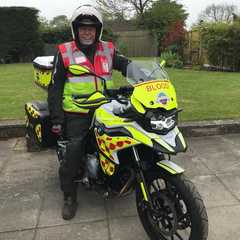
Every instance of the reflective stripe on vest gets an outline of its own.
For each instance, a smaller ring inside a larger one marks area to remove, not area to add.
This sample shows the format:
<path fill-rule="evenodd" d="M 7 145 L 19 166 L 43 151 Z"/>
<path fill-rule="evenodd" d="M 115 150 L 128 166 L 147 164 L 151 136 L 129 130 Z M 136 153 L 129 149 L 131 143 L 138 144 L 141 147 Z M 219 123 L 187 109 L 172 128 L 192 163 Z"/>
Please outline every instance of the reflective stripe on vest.
<path fill-rule="evenodd" d="M 92 83 L 94 81 L 94 77 L 90 76 L 82 76 L 81 78 L 77 77 L 68 77 L 66 81 L 66 82 L 79 83 L 83 82 L 88 83 Z M 107 82 L 110 81 L 111 81 L 111 80 L 108 75 L 104 75 L 106 76 L 102 76 Z"/>
<path fill-rule="evenodd" d="M 107 87 L 111 88 L 113 84 L 111 80 L 114 49 L 113 43 L 109 42 L 99 42 L 96 48 L 96 52 L 94 56 L 94 62 L 93 66 L 89 60 L 76 46 L 74 41 L 65 43 L 58 46 L 60 52 L 62 56 L 63 62 L 66 69 L 73 64 L 79 64 L 88 68 L 100 76 L 107 80 Z M 79 76 L 74 76 L 68 73 L 64 87 L 63 100 L 63 107 L 65 111 L 70 112 L 87 112 L 87 109 L 82 109 L 78 107 L 73 103 L 72 98 L 73 95 L 89 95 L 98 90 L 102 91 L 102 84 L 100 79 L 98 79 L 94 76 L 89 76 L 83 75 Z"/>

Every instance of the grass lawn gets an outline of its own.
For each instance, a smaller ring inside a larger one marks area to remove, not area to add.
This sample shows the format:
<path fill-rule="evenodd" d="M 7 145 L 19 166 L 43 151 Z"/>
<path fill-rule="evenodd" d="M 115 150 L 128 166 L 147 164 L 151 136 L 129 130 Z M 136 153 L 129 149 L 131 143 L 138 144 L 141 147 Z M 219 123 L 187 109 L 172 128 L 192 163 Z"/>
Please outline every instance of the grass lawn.
<path fill-rule="evenodd" d="M 200 120 L 223 119 L 233 119 L 240 118 L 240 73 L 234 73 L 212 72 L 204 71 L 182 70 L 171 69 L 169 72 L 170 79 L 172 80 L 177 92 L 179 107 L 184 108 L 184 110 L 181 114 L 181 119 L 185 121 L 188 120 Z"/>
<path fill-rule="evenodd" d="M 0 85 L 1 83 L 0 92 L 0 119 L 24 119 L 24 104 L 29 101 L 34 100 L 42 100 L 46 99 L 46 93 L 41 89 L 34 84 L 33 77 L 33 69 L 32 64 L 8 64 L 4 65 L 0 65 Z"/>
<path fill-rule="evenodd" d="M 240 73 L 230 73 L 184 70 L 168 69 L 169 76 L 175 86 L 177 92 L 179 107 L 185 110 L 179 115 L 181 115 L 180 119 L 184 121 L 214 119 L 227 119 L 240 118 Z M 0 119 L 24 119 L 24 104 L 29 101 L 34 100 L 42 100 L 46 99 L 46 92 L 45 92 L 34 84 L 33 77 L 33 69 L 31 64 L 12 64 L 8 65 L 0 65 L 0 81 L 1 85 L 0 90 Z M 121 76 L 115 73 L 114 77 L 120 80 Z"/>

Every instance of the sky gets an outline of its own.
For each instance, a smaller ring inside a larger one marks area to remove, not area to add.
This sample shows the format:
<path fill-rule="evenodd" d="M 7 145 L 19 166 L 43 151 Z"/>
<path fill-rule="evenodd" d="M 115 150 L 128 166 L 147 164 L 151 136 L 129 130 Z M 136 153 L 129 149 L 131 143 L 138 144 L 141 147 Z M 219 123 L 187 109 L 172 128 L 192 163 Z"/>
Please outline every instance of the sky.
<path fill-rule="evenodd" d="M 0 0 L 0 7 L 5 6 L 21 6 L 32 7 L 36 8 L 41 11 L 39 15 L 44 17 L 49 20 L 58 15 L 66 15 L 69 19 L 73 11 L 79 6 L 83 4 L 89 3 L 95 5 L 95 1 L 87 0 L 59 0 L 55 1 L 47 0 Z M 197 21 L 199 14 L 209 5 L 214 3 L 215 4 L 224 3 L 233 4 L 237 6 L 240 12 L 240 0 L 183 0 L 178 0 L 178 2 L 182 4 L 189 14 L 187 21 L 188 28 Z"/>

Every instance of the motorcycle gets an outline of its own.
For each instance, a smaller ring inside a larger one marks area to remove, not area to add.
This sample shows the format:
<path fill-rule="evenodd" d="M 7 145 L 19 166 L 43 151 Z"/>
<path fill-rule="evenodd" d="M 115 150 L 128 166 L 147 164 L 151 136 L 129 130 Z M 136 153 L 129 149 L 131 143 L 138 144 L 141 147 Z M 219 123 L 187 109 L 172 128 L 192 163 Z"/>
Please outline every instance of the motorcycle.
<path fill-rule="evenodd" d="M 165 239 L 192 240 L 206 240 L 208 235 L 208 217 L 203 201 L 195 186 L 184 174 L 184 169 L 171 160 L 171 156 L 186 151 L 187 145 L 177 125 L 179 112 L 175 90 L 162 64 L 151 62 L 139 62 L 135 61 L 128 65 L 126 80 L 129 85 L 115 89 L 108 89 L 106 80 L 83 66 L 77 65 L 71 65 L 68 70 L 74 75 L 90 74 L 101 79 L 103 87 L 102 92 L 96 92 L 83 101 L 80 97 L 74 99 L 75 106 L 86 107 L 93 109 L 94 114 L 90 130 L 89 147 L 87 154 L 87 160 L 85 172 L 79 170 L 79 178 L 75 180 L 82 183 L 90 189 L 102 190 L 105 197 L 122 197 L 135 191 L 137 211 L 143 227 L 151 240 Z M 64 156 L 68 142 L 61 138 L 57 144 L 57 152 L 60 163 L 64 160 Z"/>

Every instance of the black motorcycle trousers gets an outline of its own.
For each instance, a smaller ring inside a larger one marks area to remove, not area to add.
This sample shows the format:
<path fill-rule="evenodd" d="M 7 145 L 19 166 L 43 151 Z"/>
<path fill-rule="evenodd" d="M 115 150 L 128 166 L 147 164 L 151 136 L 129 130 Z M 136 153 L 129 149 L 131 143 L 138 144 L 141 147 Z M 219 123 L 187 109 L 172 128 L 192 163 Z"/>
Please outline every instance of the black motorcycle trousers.
<path fill-rule="evenodd" d="M 77 183 L 73 180 L 75 180 L 79 170 L 80 166 L 84 166 L 86 159 L 86 142 L 87 136 L 89 132 L 89 128 L 91 124 L 92 114 L 83 114 L 65 113 L 65 135 L 68 142 L 66 148 L 66 153 L 64 159 L 61 164 L 59 168 L 59 173 L 60 183 L 61 189 L 64 193 L 75 194 L 77 189 Z"/>

